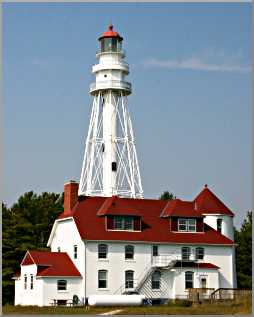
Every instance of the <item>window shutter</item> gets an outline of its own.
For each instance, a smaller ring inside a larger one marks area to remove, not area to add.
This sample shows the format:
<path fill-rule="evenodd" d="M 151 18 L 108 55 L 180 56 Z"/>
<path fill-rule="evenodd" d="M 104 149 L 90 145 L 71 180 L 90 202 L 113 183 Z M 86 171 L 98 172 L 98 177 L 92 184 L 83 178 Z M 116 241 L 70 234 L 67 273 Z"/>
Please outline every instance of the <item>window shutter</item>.
<path fill-rule="evenodd" d="M 107 229 L 111 230 L 114 229 L 114 225 L 113 218 L 112 216 L 107 216 Z"/>
<path fill-rule="evenodd" d="M 203 218 L 197 218 L 197 232 L 203 232 L 204 230 Z"/>
<path fill-rule="evenodd" d="M 178 231 L 177 224 L 177 218 L 173 217 L 171 217 L 171 231 Z"/>
<path fill-rule="evenodd" d="M 141 229 L 141 221 L 140 217 L 134 217 L 134 230 L 136 231 L 140 231 Z"/>

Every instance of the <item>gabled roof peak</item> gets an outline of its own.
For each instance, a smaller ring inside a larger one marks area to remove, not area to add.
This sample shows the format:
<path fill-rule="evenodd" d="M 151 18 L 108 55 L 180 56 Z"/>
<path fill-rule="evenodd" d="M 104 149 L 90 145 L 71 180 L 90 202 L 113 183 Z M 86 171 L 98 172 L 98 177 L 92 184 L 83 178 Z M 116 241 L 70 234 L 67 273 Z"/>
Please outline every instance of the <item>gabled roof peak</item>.
<path fill-rule="evenodd" d="M 234 216 L 234 213 L 216 196 L 208 187 L 206 183 L 203 189 L 197 196 L 194 201 L 196 202 L 197 208 L 201 213 L 208 214 L 223 214 L 231 216 Z"/>

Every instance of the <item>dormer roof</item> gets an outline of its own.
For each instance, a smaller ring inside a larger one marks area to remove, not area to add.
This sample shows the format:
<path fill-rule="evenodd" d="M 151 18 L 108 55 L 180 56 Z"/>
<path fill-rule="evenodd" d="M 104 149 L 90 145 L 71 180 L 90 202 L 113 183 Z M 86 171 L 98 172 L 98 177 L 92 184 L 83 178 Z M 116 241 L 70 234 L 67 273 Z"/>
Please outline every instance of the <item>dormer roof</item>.
<path fill-rule="evenodd" d="M 192 218 L 201 217 L 199 218 L 205 217 L 196 209 L 196 205 L 194 201 L 184 201 L 179 199 L 175 199 L 168 202 L 161 213 L 161 217 L 170 217 L 174 216 L 181 217 L 194 217 Z"/>

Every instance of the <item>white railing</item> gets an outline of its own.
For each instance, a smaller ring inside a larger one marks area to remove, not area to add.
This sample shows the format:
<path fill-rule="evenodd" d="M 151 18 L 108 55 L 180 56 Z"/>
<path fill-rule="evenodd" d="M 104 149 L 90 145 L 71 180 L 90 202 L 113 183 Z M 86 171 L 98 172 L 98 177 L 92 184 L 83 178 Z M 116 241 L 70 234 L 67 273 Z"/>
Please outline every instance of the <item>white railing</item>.
<path fill-rule="evenodd" d="M 191 254 L 190 255 L 188 259 L 183 259 L 180 253 L 176 254 L 164 255 L 153 256 L 152 261 L 152 266 L 159 267 L 164 267 L 169 266 L 175 262 L 178 261 L 186 262 L 191 261 L 196 261 L 195 255 Z"/>
<path fill-rule="evenodd" d="M 91 84 L 90 87 L 90 91 L 93 91 L 99 89 L 108 89 L 112 88 L 125 89 L 130 91 L 131 89 L 131 83 L 125 81 L 113 80 L 106 80 L 104 81 L 99 81 Z"/>
<path fill-rule="evenodd" d="M 116 50 L 109 50 L 105 51 L 97 50 L 96 52 L 96 56 L 99 55 L 106 54 L 110 53 L 110 54 L 114 53 L 112 54 L 120 54 L 124 56 L 126 55 L 126 54 L 125 50 L 121 49 L 120 51 L 119 48 L 116 52 Z"/>

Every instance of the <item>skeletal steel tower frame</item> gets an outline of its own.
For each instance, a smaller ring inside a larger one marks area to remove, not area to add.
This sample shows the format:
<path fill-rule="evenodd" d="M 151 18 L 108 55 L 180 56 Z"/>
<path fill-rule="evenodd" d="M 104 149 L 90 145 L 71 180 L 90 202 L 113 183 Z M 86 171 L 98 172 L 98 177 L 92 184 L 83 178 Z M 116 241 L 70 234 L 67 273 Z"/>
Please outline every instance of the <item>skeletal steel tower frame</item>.
<path fill-rule="evenodd" d="M 122 197 L 143 198 L 143 192 L 132 125 L 128 109 L 128 102 L 127 97 L 131 92 L 131 84 L 125 80 L 125 76 L 129 74 L 129 66 L 124 60 L 125 54 L 122 49 L 122 38 L 118 33 L 113 31 L 113 26 L 110 25 L 108 31 L 104 33 L 99 39 L 101 47 L 96 56 L 99 60 L 98 64 L 93 66 L 92 72 L 96 75 L 96 81 L 90 87 L 90 93 L 94 96 L 92 110 L 86 143 L 85 153 L 79 186 L 79 195 L 94 196 L 105 196 L 109 197 L 115 195 Z"/>

